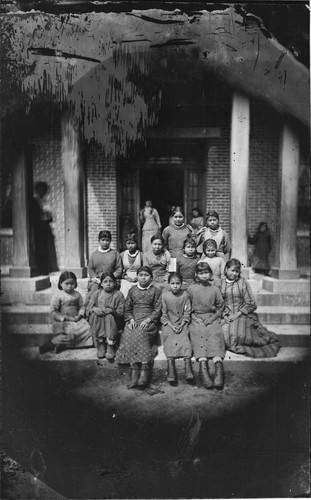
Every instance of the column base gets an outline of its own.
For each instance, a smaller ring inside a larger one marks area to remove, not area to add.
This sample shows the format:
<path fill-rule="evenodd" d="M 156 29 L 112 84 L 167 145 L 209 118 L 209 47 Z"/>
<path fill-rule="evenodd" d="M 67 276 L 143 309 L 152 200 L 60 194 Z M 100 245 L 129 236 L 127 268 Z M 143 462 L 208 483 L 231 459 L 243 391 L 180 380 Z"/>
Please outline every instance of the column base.
<path fill-rule="evenodd" d="M 300 273 L 299 269 L 284 269 L 280 268 L 272 267 L 272 278 L 279 279 L 299 279 L 300 275 Z"/>
<path fill-rule="evenodd" d="M 83 278 L 87 277 L 87 268 L 85 267 L 72 267 L 68 266 L 68 267 L 62 269 L 61 272 L 65 271 L 69 271 L 74 273 L 75 274 L 77 278 Z"/>
<path fill-rule="evenodd" d="M 28 278 L 35 277 L 40 275 L 39 269 L 35 266 L 29 267 L 31 266 L 20 267 L 14 266 L 9 269 L 9 276 L 12 278 Z"/>

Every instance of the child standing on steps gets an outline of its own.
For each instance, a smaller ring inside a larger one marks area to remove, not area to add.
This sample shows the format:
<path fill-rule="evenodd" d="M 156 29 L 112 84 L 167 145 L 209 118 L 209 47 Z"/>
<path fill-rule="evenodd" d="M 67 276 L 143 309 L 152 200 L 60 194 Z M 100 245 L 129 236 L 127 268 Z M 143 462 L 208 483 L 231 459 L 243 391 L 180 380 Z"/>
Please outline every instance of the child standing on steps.
<path fill-rule="evenodd" d="M 91 333 L 94 340 L 94 344 L 97 350 L 97 354 L 98 358 L 102 358 L 106 357 L 107 360 L 113 361 L 115 354 L 115 345 L 118 338 L 118 331 L 122 325 L 124 309 L 124 297 L 122 293 L 116 289 L 116 279 L 113 273 L 105 273 L 101 274 L 100 281 L 101 289 L 93 293 L 88 304 L 86 312 L 89 320 Z"/>
<path fill-rule="evenodd" d="M 233 352 L 256 358 L 272 357 L 276 356 L 279 349 L 279 341 L 275 333 L 269 331 L 261 324 L 255 311 L 257 306 L 250 287 L 246 280 L 240 276 L 241 268 L 241 264 L 239 260 L 233 258 L 226 263 L 225 272 L 225 277 L 221 279 L 220 289 L 224 302 L 223 316 L 224 320 L 222 327 L 226 346 L 227 349 Z"/>
<path fill-rule="evenodd" d="M 185 218 L 180 207 L 176 207 L 176 208 L 173 214 L 172 221 L 163 231 L 162 236 L 164 240 L 164 243 L 167 249 L 170 253 L 172 258 L 176 258 L 183 253 L 183 244 L 185 239 L 192 234 L 192 227 L 185 224 Z"/>
<path fill-rule="evenodd" d="M 61 323 L 62 328 L 62 332 L 54 337 L 50 340 L 39 347 L 40 355 L 55 349 L 55 353 L 59 353 L 66 349 L 71 349 L 79 347 L 87 347 L 93 345 L 89 324 L 84 318 L 84 309 L 83 300 L 81 294 L 74 289 L 77 287 L 77 279 L 75 274 L 65 270 L 59 277 L 58 286 L 58 290 L 52 297 L 50 308 L 51 315 L 54 320 Z"/>
<path fill-rule="evenodd" d="M 120 364 L 131 364 L 131 380 L 128 386 L 129 389 L 136 387 L 145 387 L 149 382 L 152 363 L 157 353 L 157 348 L 155 343 L 158 330 L 158 324 L 161 314 L 161 291 L 152 284 L 152 272 L 149 267 L 143 266 L 137 271 L 138 283 L 129 290 L 125 305 L 124 316 L 125 326 L 124 331 L 121 336 L 120 346 L 115 360 Z"/>
<path fill-rule="evenodd" d="M 167 286 L 167 282 L 169 274 L 169 266 L 171 258 L 170 254 L 164 247 L 164 239 L 160 236 L 153 236 L 151 239 L 151 247 L 147 252 L 143 254 L 143 265 L 150 268 L 153 276 L 153 284 L 161 290 Z"/>
<path fill-rule="evenodd" d="M 164 348 L 164 352 L 168 360 L 167 382 L 175 383 L 177 379 L 175 364 L 175 358 L 184 358 L 186 380 L 191 381 L 194 379 L 191 362 L 192 349 L 189 337 L 189 330 L 188 326 L 190 319 L 191 306 L 189 297 L 185 291 L 182 291 L 182 277 L 177 273 L 171 273 L 169 277 L 169 290 L 164 291 L 162 295 L 162 315 L 161 319 L 162 327 L 162 337 Z"/>
<path fill-rule="evenodd" d="M 129 290 L 137 281 L 137 272 L 139 268 L 143 265 L 143 257 L 141 252 L 139 251 L 137 239 L 132 235 L 128 235 L 126 242 L 126 250 L 121 253 L 121 257 L 123 266 L 123 271 L 120 290 L 126 299 Z"/>
<path fill-rule="evenodd" d="M 269 255 L 271 251 L 272 247 L 271 235 L 266 222 L 261 222 L 258 227 L 256 234 L 252 237 L 248 236 L 248 243 L 255 245 L 251 263 L 253 270 L 257 273 L 269 276 L 270 272 L 270 266 Z"/>
<path fill-rule="evenodd" d="M 225 344 L 221 324 L 221 316 L 223 304 L 223 300 L 219 290 L 211 281 L 213 275 L 210 266 L 205 262 L 197 263 L 196 274 L 196 284 L 190 286 L 187 291 L 190 298 L 192 308 L 191 321 L 189 326 L 190 334 L 190 338 L 195 356 L 200 364 L 200 373 L 203 384 L 205 388 L 210 389 L 214 387 L 218 389 L 222 389 L 224 382 L 223 362 L 222 361 L 225 355 Z M 208 362 L 209 358 L 213 360 L 215 367 L 215 376 L 213 382 L 210 376 L 208 369 Z"/>
<path fill-rule="evenodd" d="M 197 234 L 197 252 L 202 255 L 203 249 L 203 244 L 205 240 L 212 239 L 216 241 L 217 247 L 217 256 L 221 257 L 226 261 L 230 258 L 231 247 L 229 237 L 226 231 L 222 229 L 219 223 L 219 214 L 215 211 L 209 211 L 206 215 L 206 226 L 199 230 Z"/>
<path fill-rule="evenodd" d="M 183 248 L 183 254 L 177 258 L 177 271 L 181 276 L 183 280 L 182 285 L 183 289 L 187 289 L 190 285 L 194 283 L 195 274 L 196 266 L 199 260 L 199 256 L 196 253 L 196 245 L 195 240 L 191 238 L 184 239 Z"/>
<path fill-rule="evenodd" d="M 214 279 L 217 280 L 224 276 L 224 269 L 226 264 L 223 258 L 217 255 L 217 244 L 214 239 L 209 239 L 204 242 L 203 247 L 203 254 L 201 257 L 199 262 L 207 262 L 212 270 Z"/>

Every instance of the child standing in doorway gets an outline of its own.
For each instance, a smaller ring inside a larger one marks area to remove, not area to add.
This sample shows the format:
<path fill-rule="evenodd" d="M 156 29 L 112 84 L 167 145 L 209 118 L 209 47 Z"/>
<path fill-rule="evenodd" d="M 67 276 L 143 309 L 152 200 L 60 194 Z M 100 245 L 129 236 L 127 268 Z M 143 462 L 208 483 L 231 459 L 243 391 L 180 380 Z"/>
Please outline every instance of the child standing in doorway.
<path fill-rule="evenodd" d="M 116 289 L 116 279 L 113 273 L 105 272 L 100 276 L 100 289 L 94 292 L 90 300 L 86 311 L 90 325 L 90 329 L 97 352 L 97 358 L 105 358 L 111 362 L 115 356 L 115 345 L 118 338 L 118 330 L 121 329 L 124 310 L 124 297 L 122 293 Z"/>
<path fill-rule="evenodd" d="M 230 256 L 231 247 L 229 237 L 226 231 L 221 228 L 218 213 L 215 211 L 211 211 L 206 214 L 206 227 L 204 227 L 198 232 L 197 237 L 197 252 L 201 254 L 203 253 L 203 244 L 205 240 L 212 239 L 216 241 L 217 247 L 217 256 L 222 257 L 226 262 Z"/>
<path fill-rule="evenodd" d="M 192 218 L 191 219 L 190 224 L 193 229 L 193 236 L 195 237 L 200 229 L 204 226 L 204 221 L 202 212 L 196 207 L 194 207 L 191 214 L 192 214 Z"/>
<path fill-rule="evenodd" d="M 200 257 L 196 253 L 196 245 L 195 240 L 191 238 L 184 239 L 183 248 L 183 254 L 177 258 L 177 271 L 181 276 L 183 280 L 182 285 L 183 289 L 187 289 L 190 285 L 194 283 L 196 267 Z"/>
<path fill-rule="evenodd" d="M 50 310 L 52 318 L 62 326 L 62 332 L 38 348 L 41 355 L 55 349 L 55 353 L 59 353 L 66 349 L 71 349 L 79 347 L 85 347 L 93 345 L 89 324 L 84 318 L 85 311 L 81 294 L 74 289 L 77 287 L 77 279 L 75 274 L 65 270 L 59 277 L 58 286 L 58 290 L 53 296 L 51 301 Z"/>
<path fill-rule="evenodd" d="M 218 389 L 222 389 L 224 382 L 223 359 L 225 355 L 225 344 L 221 324 L 221 316 L 223 304 L 223 299 L 219 290 L 211 281 L 213 274 L 209 265 L 205 262 L 197 263 L 196 274 L 196 283 L 190 286 L 187 292 L 190 298 L 192 308 L 191 321 L 189 326 L 190 334 L 190 338 L 195 356 L 200 365 L 200 373 L 203 384 L 205 388 L 210 389 L 214 387 Z M 208 367 L 208 360 L 212 359 L 215 367 L 215 375 L 213 380 L 211 379 Z"/>
<path fill-rule="evenodd" d="M 152 205 L 152 200 L 146 200 L 144 208 L 140 212 L 140 220 L 142 224 L 142 250 L 144 253 L 149 249 L 150 245 L 150 241 L 152 237 L 160 234 L 161 230 L 161 223 L 159 215 L 157 210 Z"/>
<path fill-rule="evenodd" d="M 186 292 L 182 290 L 182 277 L 177 273 L 171 273 L 169 277 L 169 290 L 164 291 L 162 295 L 162 315 L 161 319 L 162 327 L 162 337 L 164 348 L 164 352 L 168 360 L 167 375 L 167 381 L 171 383 L 175 383 L 177 378 L 175 364 L 175 358 L 183 358 L 185 363 L 185 370 L 186 380 L 191 381 L 194 379 L 191 362 L 192 349 L 189 337 L 189 330 L 188 325 L 190 321 L 191 304 L 188 296 Z"/>
<path fill-rule="evenodd" d="M 129 235 L 126 241 L 126 250 L 121 253 L 122 264 L 123 266 L 123 271 L 120 290 L 126 299 L 129 290 L 137 281 L 137 272 L 139 268 L 143 265 L 143 257 L 141 253 L 138 248 L 138 244 L 137 240 L 134 235 Z"/>
<path fill-rule="evenodd" d="M 225 262 L 223 258 L 217 255 L 217 245 L 216 241 L 212 239 L 207 239 L 203 244 L 203 254 L 201 257 L 199 262 L 207 262 L 211 268 L 213 273 L 213 278 L 218 281 L 224 274 Z"/>
<path fill-rule="evenodd" d="M 178 258 L 183 252 L 183 246 L 184 240 L 192 234 L 192 230 L 191 226 L 185 224 L 185 218 L 181 208 L 177 206 L 173 214 L 172 222 L 163 231 L 162 236 L 164 240 L 165 245 L 167 249 L 170 253 L 172 258 Z"/>
<path fill-rule="evenodd" d="M 271 235 L 266 222 L 261 222 L 258 227 L 256 234 L 252 237 L 248 236 L 248 242 L 251 244 L 255 245 L 255 246 L 252 258 L 252 267 L 255 272 L 262 274 L 269 277 L 270 271 L 270 266 L 269 255 L 271 251 L 272 247 Z"/>
<path fill-rule="evenodd" d="M 121 336 L 120 346 L 115 360 L 120 364 L 131 364 L 131 380 L 128 386 L 129 390 L 135 387 L 145 387 L 149 382 L 151 373 L 152 363 L 157 354 L 156 339 L 158 331 L 158 324 L 161 314 L 161 291 L 152 284 L 152 272 L 149 267 L 143 266 L 138 271 L 137 275 L 138 281 L 136 285 L 129 290 L 125 305 L 124 316 L 125 326 L 124 331 Z"/>

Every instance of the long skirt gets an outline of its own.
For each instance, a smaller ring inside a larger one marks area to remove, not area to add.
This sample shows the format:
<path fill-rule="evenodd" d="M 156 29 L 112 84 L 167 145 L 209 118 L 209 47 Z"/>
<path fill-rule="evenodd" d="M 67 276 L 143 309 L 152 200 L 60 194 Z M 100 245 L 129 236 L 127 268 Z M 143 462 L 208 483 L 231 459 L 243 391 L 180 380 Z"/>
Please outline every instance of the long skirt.
<path fill-rule="evenodd" d="M 173 331 L 168 325 L 162 325 L 162 336 L 163 346 L 164 352 L 167 358 L 171 357 L 175 358 L 184 357 L 191 357 L 192 353 L 192 348 L 191 343 L 189 337 L 189 330 L 188 325 L 184 325 L 182 331 L 178 334 Z"/>
<path fill-rule="evenodd" d="M 225 354 L 225 344 L 220 319 L 216 319 L 212 324 L 207 326 L 198 324 L 191 321 L 189 326 L 190 334 L 190 339 L 192 344 L 194 355 L 197 359 L 201 357 L 205 357 L 209 358 L 218 357 L 224 358 Z M 202 319 L 207 319 L 210 315 L 210 313 L 197 315 Z"/>
<path fill-rule="evenodd" d="M 104 316 L 97 316 L 93 311 L 89 318 L 90 328 L 90 332 L 94 340 L 98 340 L 101 339 L 106 338 L 110 340 L 117 340 L 118 334 L 118 329 L 116 321 L 112 314 L 108 314 Z"/>
<path fill-rule="evenodd" d="M 116 361 L 120 364 L 124 364 L 140 362 L 152 362 L 156 356 L 158 351 L 156 345 L 157 329 L 155 325 L 151 323 L 147 329 L 143 330 L 139 328 L 136 328 L 132 330 L 126 325 L 121 336 L 120 345 L 116 357 Z"/>
<path fill-rule="evenodd" d="M 224 336 L 226 348 L 231 351 L 238 354 L 242 354 L 250 357 L 257 358 L 275 357 L 279 349 L 279 341 L 275 333 L 267 330 L 259 321 L 256 313 L 249 313 L 251 314 L 241 316 L 236 320 L 230 323 L 223 322 L 222 329 Z"/>
<path fill-rule="evenodd" d="M 57 335 L 52 339 L 52 343 L 57 344 L 61 344 L 69 348 L 79 348 L 84 347 L 93 346 L 93 341 L 92 337 L 90 333 L 90 326 L 85 319 L 81 319 L 77 322 L 65 321 L 60 324 L 59 323 L 55 323 L 56 330 L 61 325 L 62 332 Z"/>

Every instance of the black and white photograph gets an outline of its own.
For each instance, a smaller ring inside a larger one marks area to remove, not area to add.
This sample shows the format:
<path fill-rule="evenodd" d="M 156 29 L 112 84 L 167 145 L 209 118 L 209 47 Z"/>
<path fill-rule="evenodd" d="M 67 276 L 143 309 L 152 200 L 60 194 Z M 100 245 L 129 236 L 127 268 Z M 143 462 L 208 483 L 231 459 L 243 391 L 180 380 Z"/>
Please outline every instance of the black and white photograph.
<path fill-rule="evenodd" d="M 310 6 L 308 2 L 263 1 L 233 2 L 139 0 L 2 0 L 0 4 L 1 322 L 1 388 L 2 404 L 1 499 L 6 500 L 204 499 L 310 498 Z"/>

